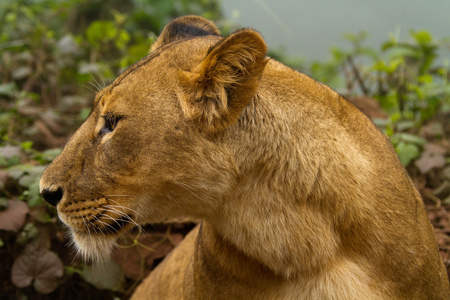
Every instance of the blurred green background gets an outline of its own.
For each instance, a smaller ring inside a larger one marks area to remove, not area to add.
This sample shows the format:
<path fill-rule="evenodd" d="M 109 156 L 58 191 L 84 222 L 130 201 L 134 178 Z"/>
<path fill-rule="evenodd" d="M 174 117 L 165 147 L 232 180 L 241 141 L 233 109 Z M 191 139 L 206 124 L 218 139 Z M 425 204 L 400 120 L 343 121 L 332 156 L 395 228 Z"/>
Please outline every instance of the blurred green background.
<path fill-rule="evenodd" d="M 39 194 L 39 179 L 44 169 L 60 152 L 65 143 L 89 113 L 95 94 L 123 71 L 148 53 L 149 48 L 166 24 L 175 17 L 190 14 L 201 15 L 216 22 L 224 35 L 244 26 L 254 27 L 266 37 L 270 56 L 329 85 L 363 110 L 390 139 L 407 170 L 424 197 L 430 219 L 435 228 L 439 246 L 447 267 L 450 259 L 450 226 L 447 212 L 450 208 L 450 147 L 448 139 L 450 130 L 450 89 L 449 78 L 450 38 L 445 36 L 448 26 L 446 12 L 450 11 L 450 2 L 434 0 L 425 5 L 403 1 L 348 1 L 282 2 L 255 0 L 221 2 L 217 0 L 90 0 L 24 0 L 0 2 L 0 291 L 0 299 L 122 299 L 128 297 L 139 282 L 183 237 L 192 226 L 190 222 L 154 225 L 147 228 L 147 234 L 132 233 L 122 244 L 109 263 L 100 270 L 85 265 L 74 254 L 55 210 L 44 203 Z"/>

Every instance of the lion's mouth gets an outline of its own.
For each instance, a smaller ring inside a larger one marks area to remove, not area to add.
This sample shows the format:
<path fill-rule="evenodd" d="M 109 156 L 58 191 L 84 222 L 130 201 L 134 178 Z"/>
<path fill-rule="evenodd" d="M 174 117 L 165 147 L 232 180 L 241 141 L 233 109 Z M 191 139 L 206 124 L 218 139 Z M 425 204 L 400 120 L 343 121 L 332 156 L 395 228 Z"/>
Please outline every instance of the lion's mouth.
<path fill-rule="evenodd" d="M 126 212 L 126 208 L 121 206 L 108 204 L 108 200 L 102 197 L 90 201 L 68 202 L 65 206 L 58 205 L 58 214 L 61 220 L 75 232 L 78 234 L 95 236 L 100 235 L 104 236 L 109 235 L 116 235 L 119 233 L 136 225 L 133 214 Z"/>
<path fill-rule="evenodd" d="M 121 231 L 124 228 L 128 225 L 129 225 L 132 219 L 132 217 L 127 215 L 128 216 L 122 216 L 118 219 L 111 223 L 113 224 L 111 224 L 104 228 L 107 232 L 108 233 L 113 233 Z"/>
<path fill-rule="evenodd" d="M 118 199 L 109 199 L 104 196 L 89 200 L 69 201 L 61 202 L 57 207 L 59 217 L 70 229 L 71 238 L 77 251 L 86 261 L 101 262 L 108 258 L 116 244 L 117 239 L 121 235 L 136 227 L 141 228 L 134 219 L 138 212 L 126 206 Z"/>

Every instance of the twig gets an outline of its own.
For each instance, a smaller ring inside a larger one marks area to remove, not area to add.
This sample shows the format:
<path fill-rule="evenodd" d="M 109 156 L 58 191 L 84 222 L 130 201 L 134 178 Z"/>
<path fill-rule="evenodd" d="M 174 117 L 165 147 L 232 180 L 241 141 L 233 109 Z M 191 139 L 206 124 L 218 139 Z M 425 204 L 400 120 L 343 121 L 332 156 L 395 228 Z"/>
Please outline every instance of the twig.
<path fill-rule="evenodd" d="M 438 208 L 441 207 L 442 203 L 442 200 L 436 196 L 430 191 L 428 189 L 424 189 L 423 192 L 425 196 L 436 203 L 436 207 Z"/>
<path fill-rule="evenodd" d="M 364 95 L 368 95 L 368 91 L 369 92 L 366 86 L 365 85 L 360 73 L 353 60 L 352 56 L 349 55 L 347 58 L 348 63 L 350 66 L 360 87 L 364 94 Z"/>

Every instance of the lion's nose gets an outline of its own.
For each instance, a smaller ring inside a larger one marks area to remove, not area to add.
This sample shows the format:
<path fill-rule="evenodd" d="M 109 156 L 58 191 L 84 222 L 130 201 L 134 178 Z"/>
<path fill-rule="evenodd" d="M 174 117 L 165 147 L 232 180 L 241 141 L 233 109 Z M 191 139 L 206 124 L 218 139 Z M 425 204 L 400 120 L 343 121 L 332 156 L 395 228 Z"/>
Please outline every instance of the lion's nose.
<path fill-rule="evenodd" d="M 45 201 L 46 201 L 51 205 L 56 207 L 56 206 L 62 198 L 63 196 L 63 191 L 59 186 L 59 188 L 53 191 L 47 188 L 42 190 L 41 195 Z"/>

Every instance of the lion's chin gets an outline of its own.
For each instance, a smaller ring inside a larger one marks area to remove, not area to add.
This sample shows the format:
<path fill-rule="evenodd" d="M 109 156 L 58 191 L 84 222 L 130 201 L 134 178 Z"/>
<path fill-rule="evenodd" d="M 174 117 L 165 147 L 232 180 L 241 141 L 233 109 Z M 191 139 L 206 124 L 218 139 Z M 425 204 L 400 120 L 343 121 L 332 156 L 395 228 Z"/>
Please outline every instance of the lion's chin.
<path fill-rule="evenodd" d="M 112 251 L 116 245 L 117 238 L 112 236 L 97 236 L 82 234 L 78 233 L 74 231 L 71 231 L 71 238 L 74 245 L 77 251 L 78 255 L 80 255 L 84 261 L 89 262 L 97 263 L 101 263 L 109 259 Z"/>

